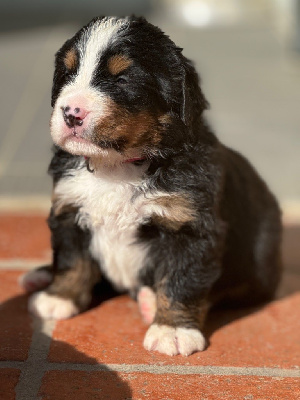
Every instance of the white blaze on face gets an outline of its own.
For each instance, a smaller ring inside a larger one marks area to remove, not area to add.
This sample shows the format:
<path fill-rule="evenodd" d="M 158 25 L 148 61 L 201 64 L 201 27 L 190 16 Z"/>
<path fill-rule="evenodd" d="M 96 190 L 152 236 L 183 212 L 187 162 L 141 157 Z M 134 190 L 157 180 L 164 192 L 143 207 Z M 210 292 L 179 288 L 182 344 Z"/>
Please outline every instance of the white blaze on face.
<path fill-rule="evenodd" d="M 75 45 L 79 55 L 79 67 L 75 78 L 63 87 L 55 104 L 51 120 L 51 134 L 54 142 L 61 147 L 74 154 L 90 156 L 103 155 L 108 152 L 102 150 L 95 145 L 86 140 L 93 131 L 94 126 L 104 117 L 108 115 L 110 111 L 108 96 L 90 86 L 101 56 L 115 38 L 120 27 L 127 24 L 127 19 L 106 18 L 100 21 L 97 21 L 91 26 L 84 31 L 79 40 Z M 64 121 L 62 108 L 69 107 L 74 108 L 78 108 L 86 110 L 87 114 L 83 121 L 82 126 L 76 127 L 77 135 L 72 134 L 73 129 L 68 127 Z"/>
<path fill-rule="evenodd" d="M 125 22 L 124 20 L 117 20 L 112 18 L 97 22 L 90 28 L 85 30 L 78 45 L 78 49 L 81 61 L 79 71 L 74 84 L 84 87 L 89 86 L 102 53 L 108 46 L 116 35 L 117 32 Z"/>

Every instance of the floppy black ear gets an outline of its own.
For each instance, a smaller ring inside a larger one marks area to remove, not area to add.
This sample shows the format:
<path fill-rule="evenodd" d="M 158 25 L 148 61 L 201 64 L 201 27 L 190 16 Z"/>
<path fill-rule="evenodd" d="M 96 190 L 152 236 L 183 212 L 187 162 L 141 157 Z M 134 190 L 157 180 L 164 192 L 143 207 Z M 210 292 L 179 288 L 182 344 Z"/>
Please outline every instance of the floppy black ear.
<path fill-rule="evenodd" d="M 65 80 L 64 73 L 64 69 L 58 59 L 59 59 L 59 53 L 57 53 L 55 57 L 55 69 L 53 77 L 52 89 L 51 94 L 51 106 L 54 107 L 56 101 L 59 95 L 59 93 Z"/>
<path fill-rule="evenodd" d="M 66 81 L 66 68 L 63 62 L 64 55 L 66 51 L 66 49 L 70 48 L 69 44 L 72 40 L 67 40 L 61 48 L 55 55 L 55 67 L 53 77 L 51 96 L 51 106 L 54 107 L 56 101 L 62 88 Z"/>
<path fill-rule="evenodd" d="M 200 85 L 200 80 L 199 76 L 190 61 L 185 58 L 184 59 L 182 77 L 182 98 L 181 113 L 180 117 L 186 126 L 192 126 L 194 121 L 202 114 L 204 110 L 209 108 L 209 104 L 206 99 L 201 90 Z"/>

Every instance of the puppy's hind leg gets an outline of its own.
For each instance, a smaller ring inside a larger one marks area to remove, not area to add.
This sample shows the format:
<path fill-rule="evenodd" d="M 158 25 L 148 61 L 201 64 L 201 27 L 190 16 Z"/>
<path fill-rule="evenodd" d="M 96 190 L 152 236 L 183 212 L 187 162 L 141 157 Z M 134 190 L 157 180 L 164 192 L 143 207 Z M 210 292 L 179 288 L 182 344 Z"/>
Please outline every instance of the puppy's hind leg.
<path fill-rule="evenodd" d="M 45 319 L 65 319 L 75 315 L 87 308 L 90 304 L 93 287 L 100 279 L 100 272 L 98 264 L 92 259 L 89 253 L 89 246 L 90 236 L 89 232 L 81 229 L 76 222 L 76 210 L 69 208 L 62 211 L 59 215 L 55 215 L 53 209 L 48 221 L 52 234 L 53 260 L 51 280 L 44 290 L 34 293 L 29 300 L 29 310 L 36 315 Z M 28 287 L 28 282 L 31 275 L 27 277 L 23 278 L 23 286 Z M 36 271 L 31 274 L 41 274 L 42 272 Z M 50 273 L 48 268 L 45 273 Z"/>
<path fill-rule="evenodd" d="M 255 265 L 254 269 L 255 273 L 255 278 L 252 287 L 252 296 L 253 301 L 260 302 L 269 301 L 274 298 L 277 288 L 281 278 L 282 270 L 281 239 L 282 241 L 282 225 L 279 210 L 274 206 L 267 214 L 261 223 L 258 232 L 254 249 L 254 259 Z"/>

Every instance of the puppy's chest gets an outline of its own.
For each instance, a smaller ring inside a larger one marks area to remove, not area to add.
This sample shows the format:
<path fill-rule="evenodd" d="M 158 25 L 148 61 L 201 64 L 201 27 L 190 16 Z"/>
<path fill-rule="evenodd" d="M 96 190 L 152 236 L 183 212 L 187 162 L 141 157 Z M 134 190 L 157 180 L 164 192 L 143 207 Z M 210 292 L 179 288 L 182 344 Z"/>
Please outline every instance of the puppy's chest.
<path fill-rule="evenodd" d="M 112 185 L 107 192 L 102 192 L 99 201 L 98 206 L 89 211 L 89 207 L 82 206 L 83 218 L 85 218 L 84 213 L 88 212 L 91 226 L 92 236 L 90 249 L 94 258 L 99 261 L 103 272 L 119 289 L 133 289 L 137 283 L 137 276 L 138 272 L 143 265 L 146 254 L 146 247 L 137 241 L 138 237 L 137 233 L 138 227 L 143 221 L 145 217 L 138 209 L 132 200 L 133 192 L 133 188 L 127 185 Z"/>
<path fill-rule="evenodd" d="M 79 207 L 77 222 L 83 228 L 88 228 L 91 233 L 90 251 L 93 257 L 100 263 L 101 269 L 110 281 L 119 289 L 132 290 L 137 284 L 138 271 L 143 267 L 145 258 L 147 254 L 147 246 L 138 241 L 138 227 L 149 214 L 143 205 L 140 196 L 135 196 L 138 189 L 138 182 L 112 180 L 94 176 L 85 170 L 77 172 L 76 177 L 64 178 L 56 188 L 56 193 L 60 199 L 69 197 L 69 201 Z"/>

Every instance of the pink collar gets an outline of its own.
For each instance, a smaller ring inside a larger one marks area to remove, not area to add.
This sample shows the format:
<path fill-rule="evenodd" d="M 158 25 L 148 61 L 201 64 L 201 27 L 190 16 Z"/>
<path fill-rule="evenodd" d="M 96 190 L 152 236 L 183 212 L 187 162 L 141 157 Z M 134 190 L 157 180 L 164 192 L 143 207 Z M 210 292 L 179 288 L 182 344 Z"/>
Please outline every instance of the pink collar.
<path fill-rule="evenodd" d="M 146 160 L 146 157 L 133 157 L 135 158 L 128 159 L 122 162 L 125 163 L 131 163 L 138 162 Z M 89 157 L 84 156 L 86 164 L 87 170 L 92 173 L 94 172 L 94 170 L 90 168 L 89 163 Z"/>
<path fill-rule="evenodd" d="M 142 161 L 146 160 L 146 157 L 133 157 L 135 158 L 128 159 L 122 162 L 125 163 L 132 163 L 138 161 Z M 87 162 L 89 159 L 89 157 L 85 156 L 84 157 Z"/>
<path fill-rule="evenodd" d="M 133 157 L 135 158 L 128 159 L 122 162 L 125 163 L 133 163 L 138 161 L 142 161 L 146 160 L 146 157 Z"/>

